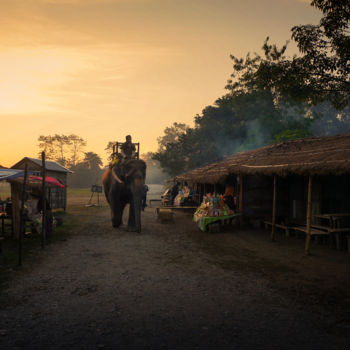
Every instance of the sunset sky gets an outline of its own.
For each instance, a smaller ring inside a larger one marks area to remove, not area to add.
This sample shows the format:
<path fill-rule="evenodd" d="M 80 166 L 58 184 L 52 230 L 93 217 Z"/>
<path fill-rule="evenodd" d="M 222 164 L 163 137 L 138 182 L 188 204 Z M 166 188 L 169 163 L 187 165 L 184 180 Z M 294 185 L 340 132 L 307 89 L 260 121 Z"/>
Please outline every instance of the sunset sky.
<path fill-rule="evenodd" d="M 310 6 L 308 1 L 300 0 L 24 0 L 0 0 L 0 165 L 11 166 L 25 156 L 38 157 L 38 135 L 61 134 L 76 134 L 88 141 L 85 151 L 97 152 L 105 162 L 106 156 L 104 149 L 109 141 L 125 140 L 125 134 L 132 134 L 134 142 L 141 142 L 141 153 L 157 150 L 157 137 L 162 135 L 164 128 L 176 121 L 193 125 L 193 117 L 225 93 L 224 87 L 233 69 L 229 55 L 245 56 L 247 52 L 259 52 L 265 38 L 270 35 L 271 41 L 282 45 L 290 36 L 290 28 L 294 25 L 317 22 L 322 14 Z M 292 44 L 289 53 L 295 53 L 295 48 Z"/>

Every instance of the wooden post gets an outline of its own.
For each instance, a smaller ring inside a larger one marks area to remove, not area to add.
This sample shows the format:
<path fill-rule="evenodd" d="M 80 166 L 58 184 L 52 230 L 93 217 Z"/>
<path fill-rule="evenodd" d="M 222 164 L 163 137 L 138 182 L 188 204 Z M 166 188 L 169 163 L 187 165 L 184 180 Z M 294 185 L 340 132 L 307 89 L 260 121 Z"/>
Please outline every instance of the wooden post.
<path fill-rule="evenodd" d="M 23 183 L 21 197 L 20 218 L 19 232 L 18 249 L 18 265 L 21 266 L 22 264 L 22 244 L 23 232 L 25 229 L 24 207 L 24 206 L 26 190 L 27 174 L 28 170 L 28 165 L 26 162 L 25 166 Z"/>
<path fill-rule="evenodd" d="M 242 216 L 243 214 L 243 177 L 244 176 L 240 175 L 240 182 L 239 203 L 239 212 L 240 212 Z"/>
<path fill-rule="evenodd" d="M 272 220 L 271 235 L 270 237 L 272 242 L 273 241 L 275 240 L 275 233 L 276 215 L 276 190 L 277 184 L 276 186 L 277 180 L 276 175 L 274 175 L 273 182 L 273 197 L 272 214 Z"/>
<path fill-rule="evenodd" d="M 48 201 L 51 208 L 55 208 L 55 207 L 52 202 L 52 196 L 51 189 L 49 186 L 48 191 Z"/>
<path fill-rule="evenodd" d="M 11 183 L 11 187 L 12 215 L 12 228 L 13 226 L 12 238 L 16 238 L 17 239 L 19 238 L 20 224 L 20 204 L 21 188 L 21 184 L 19 183 Z"/>
<path fill-rule="evenodd" d="M 313 176 L 309 175 L 308 184 L 308 190 L 307 209 L 307 214 L 306 231 L 305 252 L 308 256 L 310 252 L 311 228 L 311 213 L 312 193 L 312 177 Z"/>
<path fill-rule="evenodd" d="M 238 206 L 239 212 L 241 214 L 239 217 L 239 225 L 242 226 L 243 226 L 243 209 L 244 211 L 243 202 L 243 175 L 239 175 L 239 202 Z M 236 198 L 236 202 L 238 200 L 237 196 Z M 237 203 L 236 204 L 237 206 Z"/>
<path fill-rule="evenodd" d="M 46 247 L 45 246 L 46 234 L 46 171 L 45 156 L 45 152 L 42 152 L 42 233 L 41 231 L 42 237 L 42 248 Z"/>

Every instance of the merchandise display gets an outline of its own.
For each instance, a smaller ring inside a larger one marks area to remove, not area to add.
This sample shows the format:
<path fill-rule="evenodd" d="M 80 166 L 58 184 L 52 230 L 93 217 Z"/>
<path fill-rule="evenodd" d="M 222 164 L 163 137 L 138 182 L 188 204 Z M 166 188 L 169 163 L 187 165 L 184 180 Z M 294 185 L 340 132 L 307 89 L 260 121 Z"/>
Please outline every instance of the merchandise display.
<path fill-rule="evenodd" d="M 234 211 L 230 209 L 224 201 L 223 195 L 218 195 L 209 193 L 204 197 L 202 202 L 194 214 L 193 221 L 197 223 L 199 227 L 202 231 L 206 231 L 206 228 L 208 224 L 223 220 L 230 219 L 237 215 Z"/>
<path fill-rule="evenodd" d="M 198 217 L 213 217 L 230 215 L 234 214 L 234 211 L 230 209 L 224 201 L 223 195 L 213 195 L 209 192 L 207 195 L 203 197 L 203 200 L 201 204 L 198 208 L 195 214 Z"/>

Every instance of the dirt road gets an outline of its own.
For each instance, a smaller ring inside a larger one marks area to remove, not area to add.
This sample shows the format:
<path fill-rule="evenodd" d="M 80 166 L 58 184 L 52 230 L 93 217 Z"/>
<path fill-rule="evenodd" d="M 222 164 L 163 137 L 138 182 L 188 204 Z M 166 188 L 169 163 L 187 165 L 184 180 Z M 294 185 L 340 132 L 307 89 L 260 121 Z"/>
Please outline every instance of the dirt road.
<path fill-rule="evenodd" d="M 295 239 L 286 243 L 281 237 L 279 244 L 267 242 L 267 233 L 237 230 L 218 234 L 206 234 L 199 232 L 186 214 L 177 214 L 174 223 L 159 223 L 150 208 L 143 213 L 143 230 L 141 234 L 129 233 L 123 228 L 116 230 L 111 227 L 108 208 L 87 208 L 77 228 L 64 243 L 48 246 L 38 264 L 29 271 L 17 273 L 1 293 L 0 330 L 0 349 L 7 349 L 328 349 L 350 349 L 350 323 L 348 287 L 349 259 L 346 253 L 333 252 L 321 246 L 314 257 L 303 257 L 301 242 Z"/>

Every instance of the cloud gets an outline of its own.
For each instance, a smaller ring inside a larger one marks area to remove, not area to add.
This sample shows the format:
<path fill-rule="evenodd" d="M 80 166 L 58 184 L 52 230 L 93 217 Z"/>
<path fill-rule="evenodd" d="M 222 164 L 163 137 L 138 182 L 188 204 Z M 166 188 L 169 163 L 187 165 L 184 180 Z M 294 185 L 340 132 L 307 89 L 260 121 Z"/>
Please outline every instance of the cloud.
<path fill-rule="evenodd" d="M 159 21 L 157 21 L 157 14 L 150 10 L 147 4 L 152 2 L 154 7 L 155 1 L 147 0 L 23 0 L 0 1 L 1 6 L 0 17 L 0 47 L 32 46 L 32 47 L 45 45 L 51 47 L 96 45 L 106 43 L 143 43 L 157 40 L 162 43 L 166 42 L 165 36 L 166 28 L 172 24 L 162 24 L 163 31 L 159 31 Z"/>
<path fill-rule="evenodd" d="M 39 4 L 43 3 L 44 4 L 58 4 L 60 5 L 65 4 L 78 5 L 97 4 L 118 3 L 125 2 L 129 2 L 142 1 L 140 0 L 25 0 L 30 3 Z"/>

